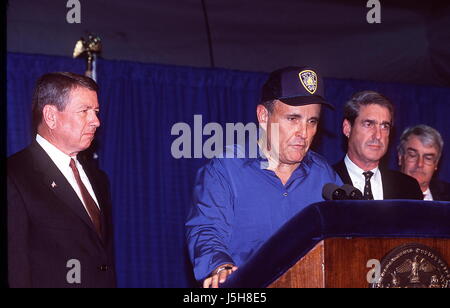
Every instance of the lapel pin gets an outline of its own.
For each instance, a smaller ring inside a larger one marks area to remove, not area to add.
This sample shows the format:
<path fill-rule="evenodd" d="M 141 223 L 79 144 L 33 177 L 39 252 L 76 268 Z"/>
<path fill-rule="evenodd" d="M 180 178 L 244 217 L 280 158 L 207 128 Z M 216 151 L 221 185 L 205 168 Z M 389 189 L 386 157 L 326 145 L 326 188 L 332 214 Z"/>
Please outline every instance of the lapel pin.
<path fill-rule="evenodd" d="M 56 183 L 53 181 L 51 185 L 52 187 L 53 188 L 57 187 Z"/>

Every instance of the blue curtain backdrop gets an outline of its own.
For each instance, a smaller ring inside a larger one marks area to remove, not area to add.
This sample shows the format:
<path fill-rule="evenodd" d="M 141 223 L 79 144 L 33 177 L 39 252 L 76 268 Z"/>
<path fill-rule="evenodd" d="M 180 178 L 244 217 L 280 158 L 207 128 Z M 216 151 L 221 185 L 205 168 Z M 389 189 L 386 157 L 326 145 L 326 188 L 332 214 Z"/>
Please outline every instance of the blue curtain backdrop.
<path fill-rule="evenodd" d="M 210 122 L 216 122 L 225 127 L 225 123 L 256 122 L 255 109 L 260 89 L 268 74 L 233 71 L 222 69 L 205 69 L 115 61 L 100 60 L 98 64 L 98 82 L 100 87 L 101 125 L 96 141 L 100 167 L 107 172 L 111 180 L 114 211 L 118 281 L 119 287 L 195 287 L 191 266 L 186 253 L 184 239 L 184 221 L 189 208 L 196 170 L 208 160 L 204 158 L 174 159 L 171 154 L 171 144 L 178 136 L 171 135 L 172 125 L 181 122 L 188 123 L 194 136 L 194 115 L 202 115 L 203 126 Z M 325 86 L 327 99 L 336 106 L 336 111 L 324 110 L 319 133 L 315 139 L 314 149 L 324 155 L 333 164 L 343 157 L 345 150 L 341 129 L 343 104 L 353 92 L 368 89 L 376 90 L 391 98 L 396 107 L 395 130 L 391 140 L 391 146 L 385 161 L 392 168 L 397 169 L 395 146 L 401 133 L 407 126 L 422 123 L 430 125 L 440 131 L 445 141 L 449 141 L 448 116 L 450 109 L 450 88 L 380 83 L 363 81 L 326 79 Z M 32 90 L 36 79 L 45 72 L 60 71 L 71 71 L 82 74 L 85 66 L 84 61 L 63 57 L 9 53 L 7 57 L 7 154 L 11 155 L 23 148 L 31 141 L 30 116 Z M 449 152 L 450 145 L 446 142 L 439 177 L 450 182 Z M 203 136 L 204 141 L 210 136 Z"/>

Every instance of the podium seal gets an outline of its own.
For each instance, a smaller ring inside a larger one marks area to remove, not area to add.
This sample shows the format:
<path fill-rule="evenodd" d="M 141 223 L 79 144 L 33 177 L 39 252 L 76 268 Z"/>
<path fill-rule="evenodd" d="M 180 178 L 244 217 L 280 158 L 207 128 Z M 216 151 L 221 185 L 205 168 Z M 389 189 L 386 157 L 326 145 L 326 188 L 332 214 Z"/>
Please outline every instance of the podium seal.
<path fill-rule="evenodd" d="M 399 246 L 390 251 L 381 261 L 380 277 L 377 282 L 369 285 L 372 288 L 450 288 L 450 270 L 445 260 L 434 250 L 424 245 L 415 243 L 411 243 Z"/>

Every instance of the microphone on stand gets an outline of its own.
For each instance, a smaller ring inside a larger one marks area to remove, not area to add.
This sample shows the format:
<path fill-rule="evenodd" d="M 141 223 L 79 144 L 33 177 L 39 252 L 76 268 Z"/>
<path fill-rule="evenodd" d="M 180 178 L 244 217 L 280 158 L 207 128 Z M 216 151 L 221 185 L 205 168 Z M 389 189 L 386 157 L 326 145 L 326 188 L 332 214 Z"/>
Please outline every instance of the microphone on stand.
<path fill-rule="evenodd" d="M 340 187 L 345 191 L 347 196 L 348 196 L 348 200 L 364 200 L 364 198 L 362 192 L 358 189 L 349 184 L 344 184 L 344 185 Z"/>
<path fill-rule="evenodd" d="M 348 199 L 347 195 L 344 189 L 333 183 L 328 183 L 323 186 L 322 195 L 323 196 L 325 200 L 344 200 Z"/>

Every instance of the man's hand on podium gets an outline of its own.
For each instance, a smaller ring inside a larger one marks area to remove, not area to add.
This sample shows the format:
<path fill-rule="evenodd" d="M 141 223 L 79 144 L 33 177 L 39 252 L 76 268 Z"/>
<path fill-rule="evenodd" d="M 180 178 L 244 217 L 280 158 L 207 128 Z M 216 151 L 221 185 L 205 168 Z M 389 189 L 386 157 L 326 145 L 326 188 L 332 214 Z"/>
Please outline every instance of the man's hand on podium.
<path fill-rule="evenodd" d="M 203 288 L 218 288 L 219 283 L 224 283 L 229 275 L 238 269 L 238 267 L 232 264 L 224 264 L 217 267 L 208 278 L 205 279 L 203 283 Z"/>

